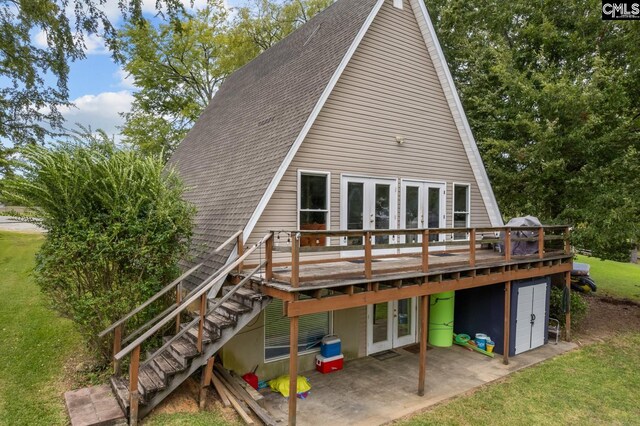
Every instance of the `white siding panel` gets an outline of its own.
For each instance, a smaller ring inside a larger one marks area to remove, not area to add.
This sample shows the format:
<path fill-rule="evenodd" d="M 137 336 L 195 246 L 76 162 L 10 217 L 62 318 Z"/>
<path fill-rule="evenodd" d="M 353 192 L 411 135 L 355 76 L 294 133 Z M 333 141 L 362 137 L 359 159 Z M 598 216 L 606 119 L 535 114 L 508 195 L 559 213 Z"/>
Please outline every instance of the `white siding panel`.
<path fill-rule="evenodd" d="M 303 142 L 253 231 L 249 242 L 254 242 L 270 230 L 297 228 L 297 169 L 321 170 L 331 172 L 331 229 L 340 229 L 340 178 L 343 173 L 380 177 L 405 178 L 447 181 L 447 226 L 452 226 L 452 182 L 469 183 L 471 187 L 471 226 L 491 226 L 490 220 L 457 126 L 409 1 L 405 0 L 402 10 L 394 8 L 391 1 L 385 2 Z M 397 145 L 395 136 L 404 136 L 405 144 Z"/>

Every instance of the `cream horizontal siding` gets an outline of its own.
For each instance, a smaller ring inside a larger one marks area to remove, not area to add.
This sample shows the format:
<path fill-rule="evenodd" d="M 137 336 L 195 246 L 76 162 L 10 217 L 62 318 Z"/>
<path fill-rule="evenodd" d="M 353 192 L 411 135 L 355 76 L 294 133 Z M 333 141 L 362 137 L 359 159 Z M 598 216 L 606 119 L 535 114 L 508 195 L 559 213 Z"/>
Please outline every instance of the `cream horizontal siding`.
<path fill-rule="evenodd" d="M 490 226 L 490 220 L 458 129 L 409 1 L 405 0 L 403 9 L 392 8 L 392 0 L 387 0 L 342 75 L 297 153 L 252 233 L 251 240 L 256 240 L 272 229 L 295 229 L 297 225 L 297 170 L 327 171 L 331 173 L 331 229 L 340 229 L 340 182 L 342 174 L 398 178 L 398 198 L 401 178 L 445 181 L 447 194 L 446 206 L 447 226 L 452 226 L 452 183 L 469 183 L 471 187 L 471 221 L 473 226 Z M 405 143 L 399 146 L 395 140 L 396 136 L 405 137 Z M 398 201 L 398 227 L 400 218 Z"/>

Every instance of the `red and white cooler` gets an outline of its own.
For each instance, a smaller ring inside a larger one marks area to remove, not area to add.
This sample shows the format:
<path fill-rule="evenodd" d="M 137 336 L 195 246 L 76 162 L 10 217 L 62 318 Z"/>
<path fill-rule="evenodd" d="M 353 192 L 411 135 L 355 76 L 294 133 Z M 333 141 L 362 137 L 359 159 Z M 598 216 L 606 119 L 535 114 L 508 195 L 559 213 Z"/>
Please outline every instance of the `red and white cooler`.
<path fill-rule="evenodd" d="M 344 361 L 344 355 L 341 354 L 336 356 L 330 357 L 325 357 L 319 354 L 316 357 L 316 370 L 324 374 L 330 373 L 336 371 L 342 370 Z"/>

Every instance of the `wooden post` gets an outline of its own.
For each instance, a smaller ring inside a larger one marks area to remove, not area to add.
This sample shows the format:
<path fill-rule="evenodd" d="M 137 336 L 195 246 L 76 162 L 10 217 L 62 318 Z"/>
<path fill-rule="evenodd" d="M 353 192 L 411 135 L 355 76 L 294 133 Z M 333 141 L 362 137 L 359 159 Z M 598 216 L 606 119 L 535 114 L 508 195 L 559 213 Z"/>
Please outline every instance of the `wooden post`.
<path fill-rule="evenodd" d="M 113 356 L 120 352 L 121 348 L 122 338 L 123 325 L 121 324 L 116 327 L 114 331 L 113 352 Z M 113 366 L 115 375 L 119 376 L 121 372 L 121 362 L 114 359 Z"/>
<path fill-rule="evenodd" d="M 567 255 L 571 254 L 570 234 L 569 227 L 566 227 L 564 233 L 564 250 Z"/>
<path fill-rule="evenodd" d="M 271 281 L 273 277 L 273 243 L 274 235 L 275 234 L 271 233 L 265 244 L 265 256 L 266 260 L 265 271 L 265 281 Z"/>
<path fill-rule="evenodd" d="M 180 282 L 176 287 L 176 303 L 179 307 L 182 301 L 182 285 Z M 181 325 L 181 316 L 179 313 L 176 317 L 176 324 L 175 331 L 176 329 L 176 334 L 180 331 Z"/>
<path fill-rule="evenodd" d="M 543 227 L 540 227 L 538 233 L 538 255 L 539 259 L 543 259 L 544 257 L 545 245 L 545 232 Z"/>
<path fill-rule="evenodd" d="M 510 263 L 511 259 L 511 228 L 506 228 L 504 232 L 505 232 L 505 261 Z"/>
<path fill-rule="evenodd" d="M 132 426 L 136 426 L 138 421 L 138 403 L 139 399 L 138 382 L 139 369 L 140 351 L 140 346 L 137 346 L 131 353 L 129 376 L 129 400 L 130 407 L 129 424 Z"/>
<path fill-rule="evenodd" d="M 365 250 L 365 258 L 364 262 L 365 266 L 365 278 L 370 279 L 372 278 L 372 232 L 368 231 L 364 233 L 365 242 L 364 240 Z"/>
<path fill-rule="evenodd" d="M 205 293 L 201 295 L 200 305 L 199 322 L 198 327 L 198 331 L 197 348 L 199 353 L 203 353 L 203 339 L 204 325 L 206 310 L 207 295 Z"/>
<path fill-rule="evenodd" d="M 509 351 L 510 335 L 511 303 L 511 281 L 507 281 L 505 284 L 504 316 L 504 330 L 503 353 L 503 363 L 508 366 L 509 363 Z"/>
<path fill-rule="evenodd" d="M 470 253 L 469 255 L 470 257 L 469 261 L 470 267 L 475 267 L 476 257 L 476 229 L 472 228 L 469 233 L 470 241 L 470 247 L 469 245 Z"/>
<path fill-rule="evenodd" d="M 565 341 L 571 341 L 571 272 L 565 272 L 565 280 L 566 290 L 569 294 L 569 304 L 568 309 L 565 315 Z"/>
<path fill-rule="evenodd" d="M 429 296 L 424 295 L 420 297 L 420 319 L 421 323 L 420 328 L 420 350 L 419 373 L 418 395 L 423 397 L 425 392 L 426 370 L 427 342 L 427 333 L 429 309 Z"/>
<path fill-rule="evenodd" d="M 199 398 L 199 407 L 201 410 L 205 408 L 206 402 L 206 389 L 212 381 L 213 373 L 214 362 L 215 358 L 211 357 L 207 362 L 207 363 L 203 368 L 201 379 L 201 384 Z"/>
<path fill-rule="evenodd" d="M 299 281 L 299 251 L 300 245 L 299 234 L 294 233 L 291 238 L 291 254 L 292 258 L 291 265 L 291 287 L 298 287 Z"/>
<path fill-rule="evenodd" d="M 244 253 L 244 248 L 243 233 L 240 233 L 237 238 L 237 251 L 238 257 L 241 257 Z M 241 273 L 243 268 L 243 262 L 238 263 L 237 273 Z"/>
<path fill-rule="evenodd" d="M 430 237 L 429 230 L 425 228 L 422 235 L 422 272 L 427 273 L 429 270 L 429 241 Z"/>
<path fill-rule="evenodd" d="M 288 408 L 289 426 L 296 426 L 297 394 L 297 377 L 298 373 L 297 369 L 298 355 L 298 321 L 299 317 L 295 316 L 290 318 L 290 349 L 289 372 L 290 377 L 289 398 Z"/>

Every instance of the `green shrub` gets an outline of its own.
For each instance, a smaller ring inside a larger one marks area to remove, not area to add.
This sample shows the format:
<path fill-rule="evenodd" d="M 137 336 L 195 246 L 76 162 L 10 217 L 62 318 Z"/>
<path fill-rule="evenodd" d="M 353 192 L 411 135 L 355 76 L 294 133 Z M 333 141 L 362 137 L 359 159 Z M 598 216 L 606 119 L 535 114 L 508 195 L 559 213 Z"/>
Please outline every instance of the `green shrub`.
<path fill-rule="evenodd" d="M 577 327 L 587 314 L 588 306 L 584 296 L 580 293 L 571 290 L 571 325 Z M 563 307 L 564 306 L 563 299 L 563 289 L 552 285 L 550 299 L 550 316 L 559 320 L 563 327 L 565 324 L 565 315 Z"/>
<path fill-rule="evenodd" d="M 104 136 L 100 139 L 90 138 L 88 143 L 61 143 L 52 147 L 30 146 L 21 151 L 21 159 L 16 175 L 6 182 L 5 196 L 12 201 L 30 208 L 46 232 L 46 239 L 37 255 L 35 279 L 56 310 L 73 320 L 95 354 L 108 359 L 111 342 L 98 340 L 97 334 L 169 283 L 178 273 L 177 261 L 187 253 L 191 238 L 194 207 L 182 200 L 183 186 L 174 171 L 164 169 L 161 157 L 145 157 L 131 150 L 119 149 Z M 159 303 L 156 309 L 137 316 L 127 325 L 130 332 L 165 307 Z"/>

